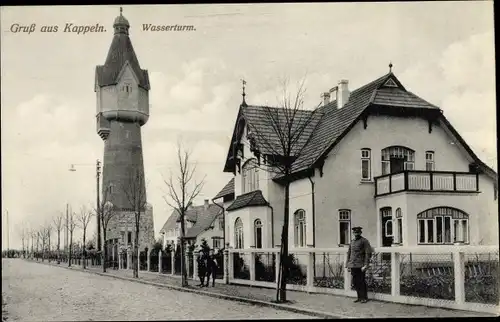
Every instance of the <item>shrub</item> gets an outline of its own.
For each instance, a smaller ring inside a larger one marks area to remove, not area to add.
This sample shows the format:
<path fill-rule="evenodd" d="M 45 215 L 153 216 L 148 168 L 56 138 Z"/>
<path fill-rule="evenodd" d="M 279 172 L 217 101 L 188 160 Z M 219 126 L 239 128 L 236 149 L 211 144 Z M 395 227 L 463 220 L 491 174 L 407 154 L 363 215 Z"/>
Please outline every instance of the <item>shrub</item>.
<path fill-rule="evenodd" d="M 436 275 L 424 278 L 425 277 L 412 275 L 410 276 L 401 277 L 401 282 L 400 289 L 401 295 L 429 298 L 438 299 L 452 300 L 455 298 L 454 291 L 454 279 L 452 275 Z"/>

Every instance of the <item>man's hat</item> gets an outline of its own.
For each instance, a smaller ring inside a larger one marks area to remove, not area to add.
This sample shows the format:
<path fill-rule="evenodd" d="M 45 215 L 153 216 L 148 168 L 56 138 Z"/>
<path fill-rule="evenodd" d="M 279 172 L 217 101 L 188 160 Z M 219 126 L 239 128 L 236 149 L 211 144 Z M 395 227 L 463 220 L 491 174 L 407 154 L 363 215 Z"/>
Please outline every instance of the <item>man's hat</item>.
<path fill-rule="evenodd" d="M 362 231 L 362 227 L 358 226 L 354 227 L 351 229 L 354 231 Z"/>

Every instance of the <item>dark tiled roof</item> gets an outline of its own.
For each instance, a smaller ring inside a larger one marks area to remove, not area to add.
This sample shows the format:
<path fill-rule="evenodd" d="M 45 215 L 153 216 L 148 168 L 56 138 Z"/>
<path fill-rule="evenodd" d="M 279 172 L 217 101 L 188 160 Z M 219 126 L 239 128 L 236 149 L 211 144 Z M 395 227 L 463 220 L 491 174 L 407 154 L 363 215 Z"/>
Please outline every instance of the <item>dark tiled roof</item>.
<path fill-rule="evenodd" d="M 298 149 L 302 150 L 291 168 L 294 173 L 310 168 L 324 155 L 339 142 L 342 138 L 360 118 L 365 110 L 371 105 L 393 107 L 427 109 L 439 110 L 439 108 L 405 89 L 392 72 L 383 76 L 351 92 L 347 104 L 338 110 L 336 100 L 317 109 L 316 115 L 319 122 L 314 120 L 299 140 Z M 238 116 L 238 120 L 242 115 L 251 128 L 256 128 L 255 132 L 259 131 L 272 138 L 279 144 L 275 133 L 265 123 L 266 113 L 271 108 L 241 105 Z M 494 178 L 498 177 L 496 173 L 479 159 L 466 144 L 456 131 L 452 130 L 479 165 Z M 232 151 L 230 146 L 224 171 L 231 171 L 231 159 Z M 236 126 L 231 142 L 236 141 Z M 231 207 L 239 204 L 237 199 L 246 195 L 238 197 Z M 450 124 L 440 112 L 445 124 Z M 303 115 L 307 116 L 310 111 L 303 111 Z M 267 151 L 260 149 L 263 154 Z M 275 112 L 283 116 L 283 113 Z M 388 85 L 389 79 L 392 84 Z M 278 110 L 276 107 L 271 110 Z"/>
<path fill-rule="evenodd" d="M 218 199 L 229 195 L 232 194 L 234 194 L 234 178 L 232 178 L 223 188 L 212 200 Z"/>
<path fill-rule="evenodd" d="M 96 68 L 96 86 L 105 86 L 117 84 L 117 78 L 127 60 L 138 79 L 139 86 L 147 90 L 151 89 L 147 70 L 140 69 L 140 65 L 128 34 L 124 33 L 115 33 L 104 65 L 98 66 Z"/>
<path fill-rule="evenodd" d="M 368 84 L 360 88 L 355 90 L 350 94 L 348 102 L 340 109 L 338 109 L 336 100 L 320 108 L 323 114 L 321 121 L 312 136 L 308 144 L 304 149 L 302 153 L 293 165 L 293 171 L 299 171 L 310 166 L 322 155 L 324 151 L 336 141 L 342 134 L 361 114 L 370 103 L 375 96 L 377 88 L 385 83 L 385 82 L 391 74 L 387 74 Z"/>
<path fill-rule="evenodd" d="M 216 205 L 210 204 L 207 210 L 201 209 L 198 214 L 197 219 L 195 223 L 186 233 L 186 238 L 195 238 L 201 233 L 209 228 L 217 217 L 221 214 L 222 209 Z"/>
<path fill-rule="evenodd" d="M 242 111 L 245 119 L 251 130 L 256 133 L 256 141 L 258 149 L 264 154 L 275 154 L 284 155 L 285 153 L 275 127 L 288 129 L 290 124 L 292 128 L 291 140 L 296 140 L 292 147 L 293 148 L 292 155 L 299 153 L 306 143 L 313 132 L 320 118 L 310 110 L 295 110 L 296 114 L 292 116 L 293 109 L 285 109 L 273 107 L 261 106 L 245 106 Z"/>
<path fill-rule="evenodd" d="M 260 190 L 256 190 L 256 191 L 251 192 L 241 195 L 239 195 L 236 199 L 227 209 L 227 211 L 233 211 L 241 208 L 253 206 L 264 206 L 268 205 L 268 203 L 265 199 Z"/>
<path fill-rule="evenodd" d="M 175 209 L 169 217 L 165 223 L 159 233 L 163 232 L 167 232 L 169 230 L 175 229 L 176 227 L 176 223 L 181 221 L 180 220 L 180 214 L 178 210 L 179 209 Z M 203 206 L 196 206 L 196 207 L 189 208 L 185 214 L 185 216 L 187 221 L 195 222 L 197 218 L 197 208 L 201 207 L 205 207 Z"/>

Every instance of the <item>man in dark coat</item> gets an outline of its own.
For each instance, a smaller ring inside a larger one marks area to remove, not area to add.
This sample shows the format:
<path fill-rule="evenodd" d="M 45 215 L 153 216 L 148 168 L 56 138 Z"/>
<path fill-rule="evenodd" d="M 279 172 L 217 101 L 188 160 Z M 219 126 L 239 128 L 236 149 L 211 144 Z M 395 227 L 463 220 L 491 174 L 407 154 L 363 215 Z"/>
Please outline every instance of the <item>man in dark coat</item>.
<path fill-rule="evenodd" d="M 207 270 L 207 259 L 205 254 L 203 250 L 200 250 L 198 256 L 197 260 L 197 264 L 198 276 L 200 280 L 200 284 L 197 286 L 203 287 L 204 285 L 204 281 Z"/>
<path fill-rule="evenodd" d="M 206 285 L 208 288 L 210 280 L 210 276 L 212 276 L 212 287 L 215 287 L 215 283 L 217 267 L 217 262 L 215 258 L 214 250 L 210 250 L 209 253 L 207 260 L 207 268 L 206 272 L 207 272 L 206 278 L 207 277 Z"/>
<path fill-rule="evenodd" d="M 368 301 L 367 294 L 367 287 L 365 277 L 366 270 L 369 268 L 370 261 L 372 254 L 372 248 L 368 240 L 361 236 L 362 228 L 360 227 L 353 227 L 352 230 L 355 237 L 351 242 L 347 254 L 346 267 L 351 271 L 354 286 L 357 293 L 357 298 L 356 302 L 366 303 Z"/>

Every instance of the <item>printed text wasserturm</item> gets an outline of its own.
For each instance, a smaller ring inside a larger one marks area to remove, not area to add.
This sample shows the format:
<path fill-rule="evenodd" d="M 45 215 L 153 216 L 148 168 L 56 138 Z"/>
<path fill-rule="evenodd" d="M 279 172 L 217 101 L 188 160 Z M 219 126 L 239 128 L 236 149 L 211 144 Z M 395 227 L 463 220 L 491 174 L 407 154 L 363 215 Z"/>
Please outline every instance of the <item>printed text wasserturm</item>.
<path fill-rule="evenodd" d="M 155 31 L 153 32 L 160 31 L 196 31 L 196 28 L 192 25 L 159 25 L 147 24 L 143 24 L 143 31 Z"/>

